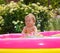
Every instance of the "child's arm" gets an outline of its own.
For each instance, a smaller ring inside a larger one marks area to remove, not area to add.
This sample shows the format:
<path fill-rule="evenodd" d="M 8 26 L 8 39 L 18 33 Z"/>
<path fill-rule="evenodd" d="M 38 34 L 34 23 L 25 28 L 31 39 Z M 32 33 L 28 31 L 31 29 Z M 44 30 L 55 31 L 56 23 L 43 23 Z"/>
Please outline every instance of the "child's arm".
<path fill-rule="evenodd" d="M 37 27 L 35 26 L 34 28 L 34 32 L 37 33 Z"/>
<path fill-rule="evenodd" d="M 34 28 L 34 35 L 38 35 L 37 27 L 35 25 Z"/>
<path fill-rule="evenodd" d="M 36 26 L 35 27 L 34 31 L 35 29 L 35 34 L 34 32 L 35 35 L 43 37 L 43 35 L 39 33 Z"/>
<path fill-rule="evenodd" d="M 24 27 L 22 31 L 23 34 L 27 33 L 26 32 L 26 27 Z"/>

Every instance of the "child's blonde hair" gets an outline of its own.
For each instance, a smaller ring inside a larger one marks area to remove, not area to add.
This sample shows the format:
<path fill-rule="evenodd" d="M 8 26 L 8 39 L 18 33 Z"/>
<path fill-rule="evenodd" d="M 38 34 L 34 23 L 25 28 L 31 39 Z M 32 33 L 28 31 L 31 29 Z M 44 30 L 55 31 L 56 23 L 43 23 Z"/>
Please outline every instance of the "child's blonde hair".
<path fill-rule="evenodd" d="M 35 23 L 36 21 L 35 16 L 31 13 L 29 13 L 26 17 L 25 15 L 25 19 L 30 16 L 33 20 Z"/>

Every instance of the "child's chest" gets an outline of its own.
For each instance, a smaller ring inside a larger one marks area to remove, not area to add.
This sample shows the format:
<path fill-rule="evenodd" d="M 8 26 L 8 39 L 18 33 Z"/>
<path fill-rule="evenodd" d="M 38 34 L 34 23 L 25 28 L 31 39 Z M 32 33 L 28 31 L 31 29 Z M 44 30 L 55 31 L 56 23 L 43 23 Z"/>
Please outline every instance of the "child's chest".
<path fill-rule="evenodd" d="M 29 33 L 34 32 L 34 28 L 28 28 L 26 29 L 27 33 Z"/>

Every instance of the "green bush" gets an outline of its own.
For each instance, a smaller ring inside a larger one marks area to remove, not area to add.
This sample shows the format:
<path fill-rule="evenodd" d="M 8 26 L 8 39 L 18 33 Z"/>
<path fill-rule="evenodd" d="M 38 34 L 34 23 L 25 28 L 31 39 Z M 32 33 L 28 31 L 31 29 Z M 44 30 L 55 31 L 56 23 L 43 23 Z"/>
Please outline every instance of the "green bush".
<path fill-rule="evenodd" d="M 24 0 L 25 4 L 34 3 L 41 2 L 39 3 L 43 6 L 48 6 L 48 0 L 27 0 L 29 1 L 25 0 Z M 59 3 L 60 5 L 60 0 L 49 0 L 49 4 L 54 8 L 59 8 L 60 7 Z"/>
<path fill-rule="evenodd" d="M 50 26 L 49 24 L 50 30 L 60 30 L 60 16 L 59 18 L 55 17 L 57 18 L 51 18 L 50 21 Z"/>
<path fill-rule="evenodd" d="M 35 3 L 31 3 L 27 5 L 25 4 L 23 4 L 25 3 L 21 0 L 18 2 L 14 2 L 12 1 L 8 4 L 4 5 L 0 5 L 0 17 L 3 17 L 0 19 L 4 21 L 0 21 L 0 33 L 16 33 L 17 31 L 17 33 L 22 31 L 23 27 L 25 26 L 24 21 L 25 16 L 30 13 L 33 13 L 36 17 L 37 22 L 36 23 L 37 28 L 41 31 L 48 30 L 49 26 L 48 28 L 49 22 L 49 18 L 50 20 L 52 16 L 53 18 L 54 13 L 53 15 L 53 9 L 43 6 L 41 6 L 39 2 Z M 48 14 L 48 12 L 49 12 L 49 13 Z"/>
<path fill-rule="evenodd" d="M 6 4 L 6 0 L 0 0 L 0 4 Z"/>

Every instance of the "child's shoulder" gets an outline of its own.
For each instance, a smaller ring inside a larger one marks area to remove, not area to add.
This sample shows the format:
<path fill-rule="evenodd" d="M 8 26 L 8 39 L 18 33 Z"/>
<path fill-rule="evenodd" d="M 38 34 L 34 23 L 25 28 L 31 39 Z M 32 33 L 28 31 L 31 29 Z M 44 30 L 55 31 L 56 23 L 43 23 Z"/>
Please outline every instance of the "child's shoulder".
<path fill-rule="evenodd" d="M 35 25 L 34 28 L 37 28 Z"/>
<path fill-rule="evenodd" d="M 26 25 L 25 27 L 24 25 L 24 29 L 27 29 Z"/>

